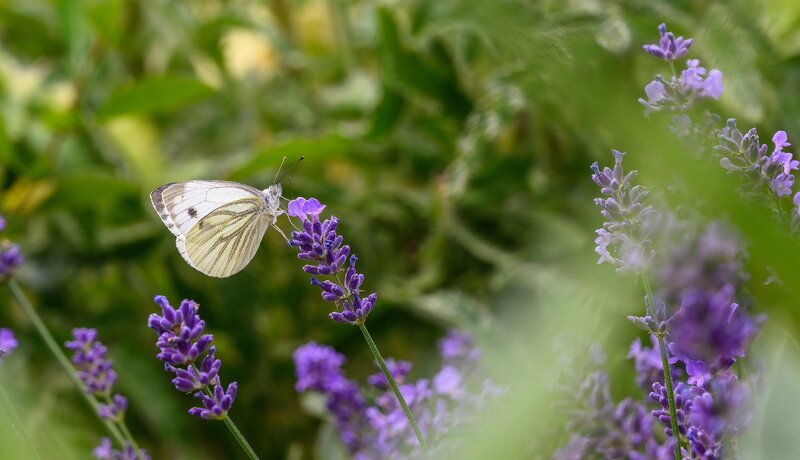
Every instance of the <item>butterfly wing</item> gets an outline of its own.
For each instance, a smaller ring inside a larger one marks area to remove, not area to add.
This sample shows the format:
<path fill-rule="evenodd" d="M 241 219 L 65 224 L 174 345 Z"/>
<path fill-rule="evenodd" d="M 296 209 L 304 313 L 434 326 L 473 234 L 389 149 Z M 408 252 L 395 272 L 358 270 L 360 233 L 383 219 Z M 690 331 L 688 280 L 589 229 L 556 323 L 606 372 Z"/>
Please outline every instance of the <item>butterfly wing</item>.
<path fill-rule="evenodd" d="M 212 180 L 192 180 L 187 182 L 170 183 L 155 189 L 151 194 L 151 201 L 160 218 L 171 232 L 176 236 L 185 235 L 203 218 L 219 206 L 244 198 L 255 197 L 262 198 L 260 190 L 236 182 Z"/>
<path fill-rule="evenodd" d="M 264 201 L 261 197 L 255 198 L 250 197 L 230 202 L 216 208 L 204 217 L 185 235 L 178 236 L 176 244 L 180 253 L 191 266 L 209 276 L 216 277 L 228 277 L 242 270 L 253 258 L 270 222 L 265 211 Z"/>
<path fill-rule="evenodd" d="M 215 277 L 228 277 L 242 270 L 252 259 L 269 224 L 265 201 L 260 191 L 239 183 L 224 181 L 188 181 L 163 185 L 151 193 L 151 200 L 159 216 L 170 231 L 176 235 L 176 245 L 180 254 L 191 266 L 207 275 Z"/>

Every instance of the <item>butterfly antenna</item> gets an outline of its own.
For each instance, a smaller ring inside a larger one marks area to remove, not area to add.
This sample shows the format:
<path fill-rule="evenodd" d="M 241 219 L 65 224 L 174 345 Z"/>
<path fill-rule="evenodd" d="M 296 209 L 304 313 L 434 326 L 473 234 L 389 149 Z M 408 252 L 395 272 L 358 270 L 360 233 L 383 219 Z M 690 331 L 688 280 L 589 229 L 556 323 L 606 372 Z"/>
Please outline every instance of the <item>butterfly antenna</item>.
<path fill-rule="evenodd" d="M 289 174 L 304 158 L 302 155 L 299 159 L 290 166 L 287 169 L 284 173 L 281 180 L 280 179 L 280 183 L 283 183 L 287 178 Z"/>
<path fill-rule="evenodd" d="M 286 156 L 284 156 L 280 165 L 276 173 L 273 183 L 274 184 L 278 183 L 278 178 L 280 174 L 282 168 L 286 160 Z"/>

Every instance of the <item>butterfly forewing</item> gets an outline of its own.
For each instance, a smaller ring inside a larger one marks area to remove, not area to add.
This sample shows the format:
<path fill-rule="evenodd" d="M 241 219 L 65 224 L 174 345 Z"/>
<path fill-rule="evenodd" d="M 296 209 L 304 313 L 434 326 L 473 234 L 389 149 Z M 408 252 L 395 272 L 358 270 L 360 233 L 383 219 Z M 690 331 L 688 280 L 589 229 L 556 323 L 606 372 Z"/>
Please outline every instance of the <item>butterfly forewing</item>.
<path fill-rule="evenodd" d="M 207 214 L 195 224 L 185 236 L 180 235 L 177 240 L 177 246 L 180 253 L 191 266 L 211 277 L 228 277 L 242 270 L 253 259 L 261 240 L 269 225 L 269 220 L 264 210 L 264 201 L 261 197 L 256 198 L 250 197 L 230 202 L 218 207 Z"/>
<path fill-rule="evenodd" d="M 186 235 L 197 223 L 211 212 L 222 205 L 245 198 L 258 198 L 263 200 L 260 190 L 235 182 L 210 180 L 194 180 L 183 182 L 167 184 L 154 190 L 151 194 L 151 201 L 159 216 L 170 231 L 177 236 Z"/>

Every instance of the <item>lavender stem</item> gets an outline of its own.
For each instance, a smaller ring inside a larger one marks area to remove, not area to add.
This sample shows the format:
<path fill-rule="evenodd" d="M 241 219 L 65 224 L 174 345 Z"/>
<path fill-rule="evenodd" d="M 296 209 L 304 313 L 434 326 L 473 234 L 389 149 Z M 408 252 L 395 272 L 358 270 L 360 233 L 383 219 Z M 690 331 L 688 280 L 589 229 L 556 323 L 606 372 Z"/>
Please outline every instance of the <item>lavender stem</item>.
<path fill-rule="evenodd" d="M 17 302 L 31 321 L 39 334 L 56 359 L 79 390 L 95 414 L 97 414 L 97 408 L 98 402 L 95 396 L 84 391 L 84 385 L 77 376 L 73 367 L 69 360 L 56 342 L 49 330 L 31 304 L 17 283 L 13 278 L 7 281 L 8 286 Z M 124 448 L 125 440 L 119 429 L 112 423 L 108 420 L 100 418 L 103 423 L 111 434 Z"/>
<path fill-rule="evenodd" d="M 259 460 L 258 456 L 228 414 L 225 414 L 222 419 L 226 426 L 237 441 L 243 450 L 251 460 Z M 214 397 L 213 392 L 207 386 L 202 390 L 210 397 Z M 196 366 L 192 365 L 196 374 L 199 375 L 200 373 Z"/>
<path fill-rule="evenodd" d="M 12 402 L 5 391 L 2 385 L 0 385 L 0 399 L 5 412 L 9 414 L 13 420 L 12 423 L 12 429 L 23 438 L 35 454 L 36 458 L 41 459 L 40 454 L 31 441 L 16 410 L 15 409 Z"/>
<path fill-rule="evenodd" d="M 675 460 L 681 460 L 681 446 L 675 402 L 672 378 L 663 334 L 655 334 L 658 340 L 666 389 L 668 401 L 668 408 L 670 416 L 671 430 L 676 441 L 674 454 Z M 655 299 L 647 276 L 642 272 L 641 278 L 646 294 L 646 303 L 649 304 L 651 312 L 655 312 Z"/>
<path fill-rule="evenodd" d="M 385 362 L 380 353 L 376 345 L 363 322 L 358 325 L 368 345 L 390 385 L 402 408 L 420 444 L 427 453 L 428 447 L 413 415 L 401 393 L 397 385 L 395 380 L 388 369 Z"/>

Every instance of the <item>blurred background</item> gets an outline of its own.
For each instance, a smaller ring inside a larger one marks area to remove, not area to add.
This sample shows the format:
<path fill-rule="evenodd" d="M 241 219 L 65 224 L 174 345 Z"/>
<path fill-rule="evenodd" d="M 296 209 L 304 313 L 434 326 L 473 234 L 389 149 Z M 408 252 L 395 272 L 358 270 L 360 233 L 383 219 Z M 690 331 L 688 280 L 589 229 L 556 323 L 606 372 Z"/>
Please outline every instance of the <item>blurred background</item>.
<path fill-rule="evenodd" d="M 187 416 L 192 400 L 175 391 L 156 356 L 155 335 L 146 325 L 155 294 L 195 299 L 217 344 L 224 381 L 239 381 L 239 394 L 231 415 L 262 458 L 339 458 L 338 440 L 304 407 L 294 389 L 293 349 L 310 340 L 332 345 L 348 357 L 347 373 L 361 379 L 374 370 L 358 329 L 333 323 L 291 248 L 272 230 L 245 271 L 228 279 L 211 279 L 187 266 L 149 203 L 149 191 L 167 182 L 204 178 L 236 180 L 262 189 L 270 184 L 284 156 L 289 164 L 305 156 L 284 187 L 285 197 L 317 197 L 342 221 L 338 229 L 359 256 L 366 288 L 380 295 L 368 325 L 384 354 L 414 362 L 412 378 L 430 377 L 439 365 L 434 343 L 452 326 L 475 332 L 497 377 L 512 388 L 467 452 L 474 458 L 537 456 L 526 449 L 545 425 L 562 426 L 544 394 L 558 360 L 552 344 L 560 337 L 577 350 L 588 342 L 604 343 L 616 398 L 635 393 L 632 364 L 625 359 L 629 342 L 639 334 L 624 317 L 641 311 L 641 293 L 631 280 L 595 263 L 593 232 L 602 222 L 592 200 L 599 193 L 590 179 L 590 163 L 612 164 L 611 147 L 630 152 L 625 162 L 641 170 L 640 182 L 661 191 L 678 176 L 711 217 L 732 221 L 748 245 L 754 310 L 771 315 L 760 345 L 765 362 L 783 362 L 773 401 L 797 393 L 797 337 L 800 315 L 791 298 L 800 275 L 797 244 L 769 219 L 768 209 L 739 201 L 732 183 L 711 158 L 696 158 L 641 111 L 642 87 L 665 67 L 641 51 L 641 44 L 656 42 L 658 23 L 696 41 L 689 55 L 724 72 L 726 93 L 711 110 L 768 133 L 784 128 L 796 144 L 800 129 L 800 3 L 789 1 L 547 1 L 187 0 L 7 0 L 0 3 L 0 211 L 9 221 L 4 236 L 20 244 L 28 259 L 17 277 L 59 342 L 68 339 L 72 327 L 96 327 L 119 371 L 118 391 L 129 397 L 128 423 L 139 442 L 159 459 L 240 458 L 239 448 L 222 425 Z M 22 345 L 0 368 L 0 380 L 18 405 L 24 424 L 44 458 L 86 458 L 105 432 L 4 288 L 0 292 L 0 325 L 14 328 Z M 755 449 L 784 447 L 779 427 L 793 411 L 783 405 L 753 429 Z M 785 285 L 765 285 L 769 266 L 780 273 Z"/>

